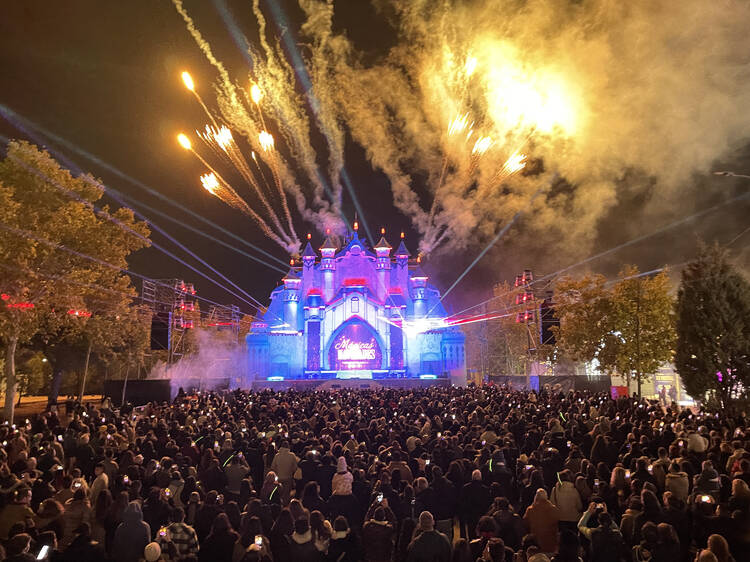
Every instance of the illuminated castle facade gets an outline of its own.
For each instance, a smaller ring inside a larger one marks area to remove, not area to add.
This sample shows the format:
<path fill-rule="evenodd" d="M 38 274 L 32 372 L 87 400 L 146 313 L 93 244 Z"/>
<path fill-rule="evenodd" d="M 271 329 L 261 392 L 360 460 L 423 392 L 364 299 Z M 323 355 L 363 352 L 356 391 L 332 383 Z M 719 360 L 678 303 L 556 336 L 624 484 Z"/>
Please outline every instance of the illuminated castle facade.
<path fill-rule="evenodd" d="M 247 338 L 249 373 L 255 380 L 346 379 L 442 378 L 451 375 L 465 377 L 465 353 L 463 332 L 445 323 L 446 314 L 437 289 L 431 285 L 418 260 L 412 260 L 402 238 L 396 252 L 383 236 L 372 250 L 359 236 L 356 228 L 340 249 L 328 237 L 316 254 L 309 240 L 301 256 L 301 264 L 294 264 L 271 295 L 271 303 L 260 321 L 254 322 Z"/>

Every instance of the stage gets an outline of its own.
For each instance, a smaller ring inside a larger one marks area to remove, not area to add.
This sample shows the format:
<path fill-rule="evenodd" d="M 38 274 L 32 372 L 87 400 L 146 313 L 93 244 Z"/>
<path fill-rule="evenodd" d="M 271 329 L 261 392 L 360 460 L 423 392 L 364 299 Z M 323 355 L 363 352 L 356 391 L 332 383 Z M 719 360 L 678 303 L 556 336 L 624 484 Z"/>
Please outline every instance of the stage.
<path fill-rule="evenodd" d="M 434 386 L 450 386 L 452 381 L 449 377 L 431 379 L 409 378 L 371 379 L 343 379 L 339 378 L 329 379 L 306 379 L 274 381 L 270 380 L 257 380 L 252 382 L 251 390 L 258 391 L 269 389 L 275 391 L 290 390 L 303 391 L 352 389 L 350 390 L 380 389 L 384 388 L 399 389 L 419 389 Z"/>

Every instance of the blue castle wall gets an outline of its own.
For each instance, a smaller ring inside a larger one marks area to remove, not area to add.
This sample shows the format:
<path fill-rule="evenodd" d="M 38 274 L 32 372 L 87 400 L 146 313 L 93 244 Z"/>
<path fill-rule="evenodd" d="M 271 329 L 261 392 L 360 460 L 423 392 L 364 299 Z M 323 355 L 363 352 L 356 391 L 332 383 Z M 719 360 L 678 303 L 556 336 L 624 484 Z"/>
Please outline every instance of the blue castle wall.
<path fill-rule="evenodd" d="M 260 321 L 254 322 L 247 338 L 249 373 L 254 379 L 282 380 L 333 378 L 380 378 L 443 377 L 451 373 L 465 376 L 465 339 L 461 330 L 445 325 L 446 312 L 440 300 L 440 293 L 428 280 L 417 260 L 411 260 L 403 240 L 392 257 L 392 248 L 383 236 L 373 249 L 360 239 L 356 228 L 341 250 L 327 238 L 320 250 L 320 256 L 314 251 L 309 241 L 301 257 L 301 265 L 294 265 L 271 295 L 271 303 Z"/>

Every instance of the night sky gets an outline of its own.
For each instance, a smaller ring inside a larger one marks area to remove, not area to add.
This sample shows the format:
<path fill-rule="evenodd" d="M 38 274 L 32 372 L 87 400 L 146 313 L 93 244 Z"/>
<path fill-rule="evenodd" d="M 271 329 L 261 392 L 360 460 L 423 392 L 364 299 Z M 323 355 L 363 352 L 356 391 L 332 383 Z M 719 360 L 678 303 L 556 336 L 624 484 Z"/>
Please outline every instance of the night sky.
<path fill-rule="evenodd" d="M 132 0 L 127 2 L 75 1 L 75 2 L 30 1 L 4 3 L 0 26 L 0 103 L 49 131 L 67 139 L 71 146 L 36 138 L 0 119 L 0 135 L 10 138 L 26 138 L 60 151 L 82 168 L 100 177 L 105 184 L 207 232 L 208 228 L 131 183 L 72 151 L 72 145 L 91 153 L 128 176 L 177 201 L 285 261 L 287 257 L 245 217 L 202 191 L 196 180 L 203 167 L 175 143 L 175 133 L 201 128 L 206 118 L 180 80 L 180 71 L 188 70 L 205 93 L 215 77 L 170 1 Z M 729 207 L 644 242 L 590 266 L 607 274 L 615 274 L 622 262 L 634 262 L 644 270 L 670 263 L 679 263 L 693 256 L 697 239 L 728 243 L 748 225 L 750 205 L 746 202 Z M 746 183 L 707 176 L 686 187 L 688 204 L 673 212 L 667 207 L 659 215 L 664 222 L 644 224 L 639 221 L 640 211 L 657 202 L 657 194 L 622 200 L 600 226 L 599 241 L 593 251 L 604 250 L 747 189 Z M 142 213 L 263 303 L 282 275 L 192 233 L 168 220 Z M 388 180 L 370 167 L 361 148 L 349 140 L 346 150 L 347 166 L 372 231 L 386 226 L 393 244 L 400 230 L 407 230 L 407 243 L 413 251 L 418 243 L 406 217 L 393 210 Z M 539 276 L 553 270 L 551 264 L 515 245 L 511 236 L 492 250 L 447 301 L 453 309 L 485 299 L 495 281 L 512 278 L 518 268 L 533 267 Z M 395 39 L 389 24 L 365 2 L 336 1 L 336 23 L 370 57 L 382 56 Z M 184 266 L 151 248 L 131 257 L 132 270 L 156 278 L 180 277 L 195 283 L 200 295 L 222 302 L 242 304 L 244 312 L 251 309 Z M 204 35 L 235 77 L 243 68 L 243 57 L 226 30 L 216 6 L 225 2 L 184 2 Z M 481 242 L 457 255 L 438 255 L 425 266 L 436 284 L 445 289 L 484 246 Z M 226 3 L 237 22 L 252 43 L 256 27 L 247 1 Z M 729 162 L 717 163 L 717 169 L 731 169 L 745 173 L 750 169 L 746 150 Z M 741 265 L 747 267 L 749 234 L 731 246 Z M 197 267 L 201 266 L 155 231 L 151 237 Z M 292 34 L 299 17 L 293 2 L 283 2 Z M 351 217 L 355 211 L 344 190 L 344 212 Z M 310 227 L 296 221 L 301 238 Z M 724 195 L 716 196 L 718 181 L 725 189 Z M 214 231 L 210 234 L 231 242 L 229 238 Z M 319 233 L 312 240 L 319 246 Z"/>

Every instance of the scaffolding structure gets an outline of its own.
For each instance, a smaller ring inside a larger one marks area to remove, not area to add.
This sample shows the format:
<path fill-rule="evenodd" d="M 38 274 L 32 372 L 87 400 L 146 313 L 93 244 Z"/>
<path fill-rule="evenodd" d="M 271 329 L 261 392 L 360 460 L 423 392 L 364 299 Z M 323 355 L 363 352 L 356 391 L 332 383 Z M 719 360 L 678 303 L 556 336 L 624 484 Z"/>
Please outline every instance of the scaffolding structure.
<path fill-rule="evenodd" d="M 151 310 L 152 320 L 161 324 L 169 326 L 166 350 L 168 357 L 168 363 L 172 363 L 185 354 L 185 331 L 195 328 L 194 321 L 186 317 L 186 313 L 195 312 L 196 292 L 193 284 L 180 279 L 170 279 L 148 280 L 144 279 L 142 285 L 141 302 Z"/>

